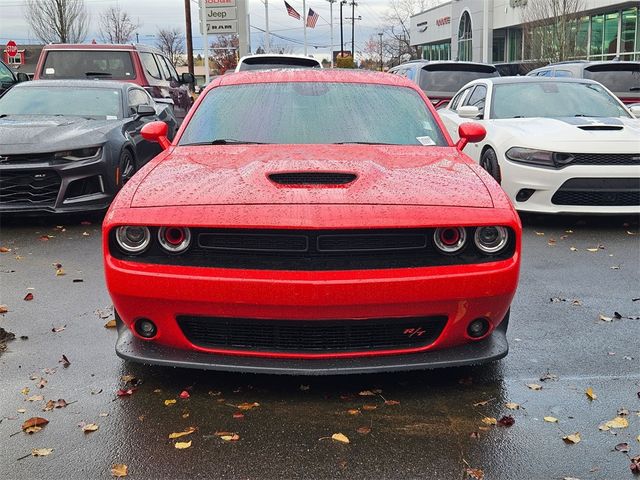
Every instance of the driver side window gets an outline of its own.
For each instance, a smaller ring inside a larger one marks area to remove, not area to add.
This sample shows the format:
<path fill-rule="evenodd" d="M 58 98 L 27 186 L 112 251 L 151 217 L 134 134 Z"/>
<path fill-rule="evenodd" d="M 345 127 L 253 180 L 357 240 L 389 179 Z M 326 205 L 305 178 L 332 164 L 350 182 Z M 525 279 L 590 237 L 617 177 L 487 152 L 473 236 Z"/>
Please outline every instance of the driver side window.
<path fill-rule="evenodd" d="M 479 118 L 483 118 L 485 103 L 486 99 L 487 89 L 485 85 L 477 85 L 464 104 L 471 106 L 476 106 L 480 114 Z"/>

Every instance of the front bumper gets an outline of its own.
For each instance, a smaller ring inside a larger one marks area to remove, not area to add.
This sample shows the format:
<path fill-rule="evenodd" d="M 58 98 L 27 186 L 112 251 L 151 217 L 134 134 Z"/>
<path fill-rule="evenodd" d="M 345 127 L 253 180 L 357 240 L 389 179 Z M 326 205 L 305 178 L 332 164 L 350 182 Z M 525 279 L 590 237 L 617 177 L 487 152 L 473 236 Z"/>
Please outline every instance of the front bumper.
<path fill-rule="evenodd" d="M 116 348 L 117 355 L 126 360 L 145 364 L 219 371 L 299 375 L 327 375 L 371 373 L 431 369 L 446 367 L 456 367 L 480 364 L 498 360 L 506 356 L 508 352 L 508 345 L 506 337 L 508 319 L 503 320 L 490 336 L 481 341 L 443 350 L 438 350 L 402 355 L 351 358 L 345 359 L 321 359 L 259 358 L 252 357 L 210 354 L 196 351 L 180 350 L 145 341 L 135 337 L 126 325 L 119 319 L 117 321 L 118 337 Z"/>
<path fill-rule="evenodd" d="M 64 162 L 51 162 L 39 161 L 0 165 L 0 213 L 61 213 L 69 213 L 106 210 L 111 202 L 116 192 L 115 173 L 107 164 L 103 157 L 94 159 Z"/>

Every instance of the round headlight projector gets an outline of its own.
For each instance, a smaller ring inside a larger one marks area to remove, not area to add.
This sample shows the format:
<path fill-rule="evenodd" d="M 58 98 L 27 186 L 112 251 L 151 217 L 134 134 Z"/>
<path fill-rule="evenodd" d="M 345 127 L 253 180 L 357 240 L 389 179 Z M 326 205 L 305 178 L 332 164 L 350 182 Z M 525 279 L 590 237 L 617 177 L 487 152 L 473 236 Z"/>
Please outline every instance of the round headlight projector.
<path fill-rule="evenodd" d="M 120 226 L 116 232 L 116 240 L 119 246 L 125 253 L 132 254 L 139 254 L 146 250 L 150 243 L 151 238 L 150 233 L 148 228 L 143 226 Z"/>
<path fill-rule="evenodd" d="M 476 229 L 474 239 L 476 246 L 485 253 L 496 253 L 503 249 L 506 245 L 508 240 L 508 232 L 506 228 L 499 226 L 489 226 L 487 227 L 480 227 Z"/>

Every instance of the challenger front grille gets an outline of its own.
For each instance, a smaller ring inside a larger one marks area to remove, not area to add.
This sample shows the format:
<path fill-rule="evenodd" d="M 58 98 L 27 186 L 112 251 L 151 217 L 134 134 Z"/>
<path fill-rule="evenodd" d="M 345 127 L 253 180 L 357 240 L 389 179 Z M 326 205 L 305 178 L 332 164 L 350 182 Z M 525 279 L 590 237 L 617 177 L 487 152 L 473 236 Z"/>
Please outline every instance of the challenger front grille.
<path fill-rule="evenodd" d="M 23 205 L 54 206 L 61 184 L 60 176 L 56 172 L 50 171 L 32 171 L 28 172 L 2 171 L 0 174 L 0 204 L 5 205 Z"/>
<path fill-rule="evenodd" d="M 442 331 L 447 321 L 445 316 L 351 320 L 279 320 L 186 316 L 178 316 L 177 321 L 183 333 L 190 342 L 200 347 L 233 351 L 307 353 L 330 353 L 376 351 L 395 349 L 409 349 L 427 346 L 434 342 Z"/>

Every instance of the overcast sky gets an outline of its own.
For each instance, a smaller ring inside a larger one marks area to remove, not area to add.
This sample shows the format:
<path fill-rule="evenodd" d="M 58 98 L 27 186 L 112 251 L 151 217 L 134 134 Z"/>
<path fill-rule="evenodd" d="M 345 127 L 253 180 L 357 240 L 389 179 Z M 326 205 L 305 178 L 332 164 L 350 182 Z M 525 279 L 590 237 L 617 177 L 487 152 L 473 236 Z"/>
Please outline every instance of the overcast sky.
<path fill-rule="evenodd" d="M 139 33 L 140 43 L 154 44 L 153 35 L 159 27 L 176 27 L 184 30 L 184 0 L 84 0 L 92 21 L 87 41 L 100 40 L 97 30 L 99 14 L 108 7 L 118 5 L 140 23 Z M 9 39 L 20 43 L 37 43 L 24 17 L 27 0 L 0 0 L 0 44 L 5 44 Z M 363 20 L 356 20 L 355 33 L 356 50 L 362 49 L 369 36 L 377 34 L 383 22 L 382 18 L 388 7 L 388 0 L 357 0 L 358 5 L 355 10 L 355 17 L 361 16 Z M 315 29 L 307 29 L 309 53 L 328 54 L 330 38 L 330 25 L 329 3 L 325 0 L 307 0 L 306 5 L 319 13 L 320 17 Z M 272 33 L 301 42 L 303 37 L 302 20 L 297 20 L 287 15 L 283 0 L 269 0 L 269 11 L 270 29 Z M 247 0 L 249 5 L 251 27 L 251 41 L 253 50 L 264 43 L 264 34 L 256 28 L 265 29 L 265 12 L 263 0 Z M 195 24 L 198 20 L 198 10 L 197 1 L 192 0 L 192 11 L 194 47 L 197 51 L 202 45 L 199 29 Z M 335 50 L 339 50 L 340 33 L 339 26 L 339 1 L 333 4 Z M 296 53 L 302 53 L 302 45 L 271 36 L 271 45 L 293 47 Z M 345 21 L 344 34 L 345 50 L 351 48 L 351 24 Z M 286 0 L 302 15 L 302 0 Z M 351 17 L 351 6 L 344 8 L 343 17 Z M 315 49 L 312 45 L 320 47 Z"/>

